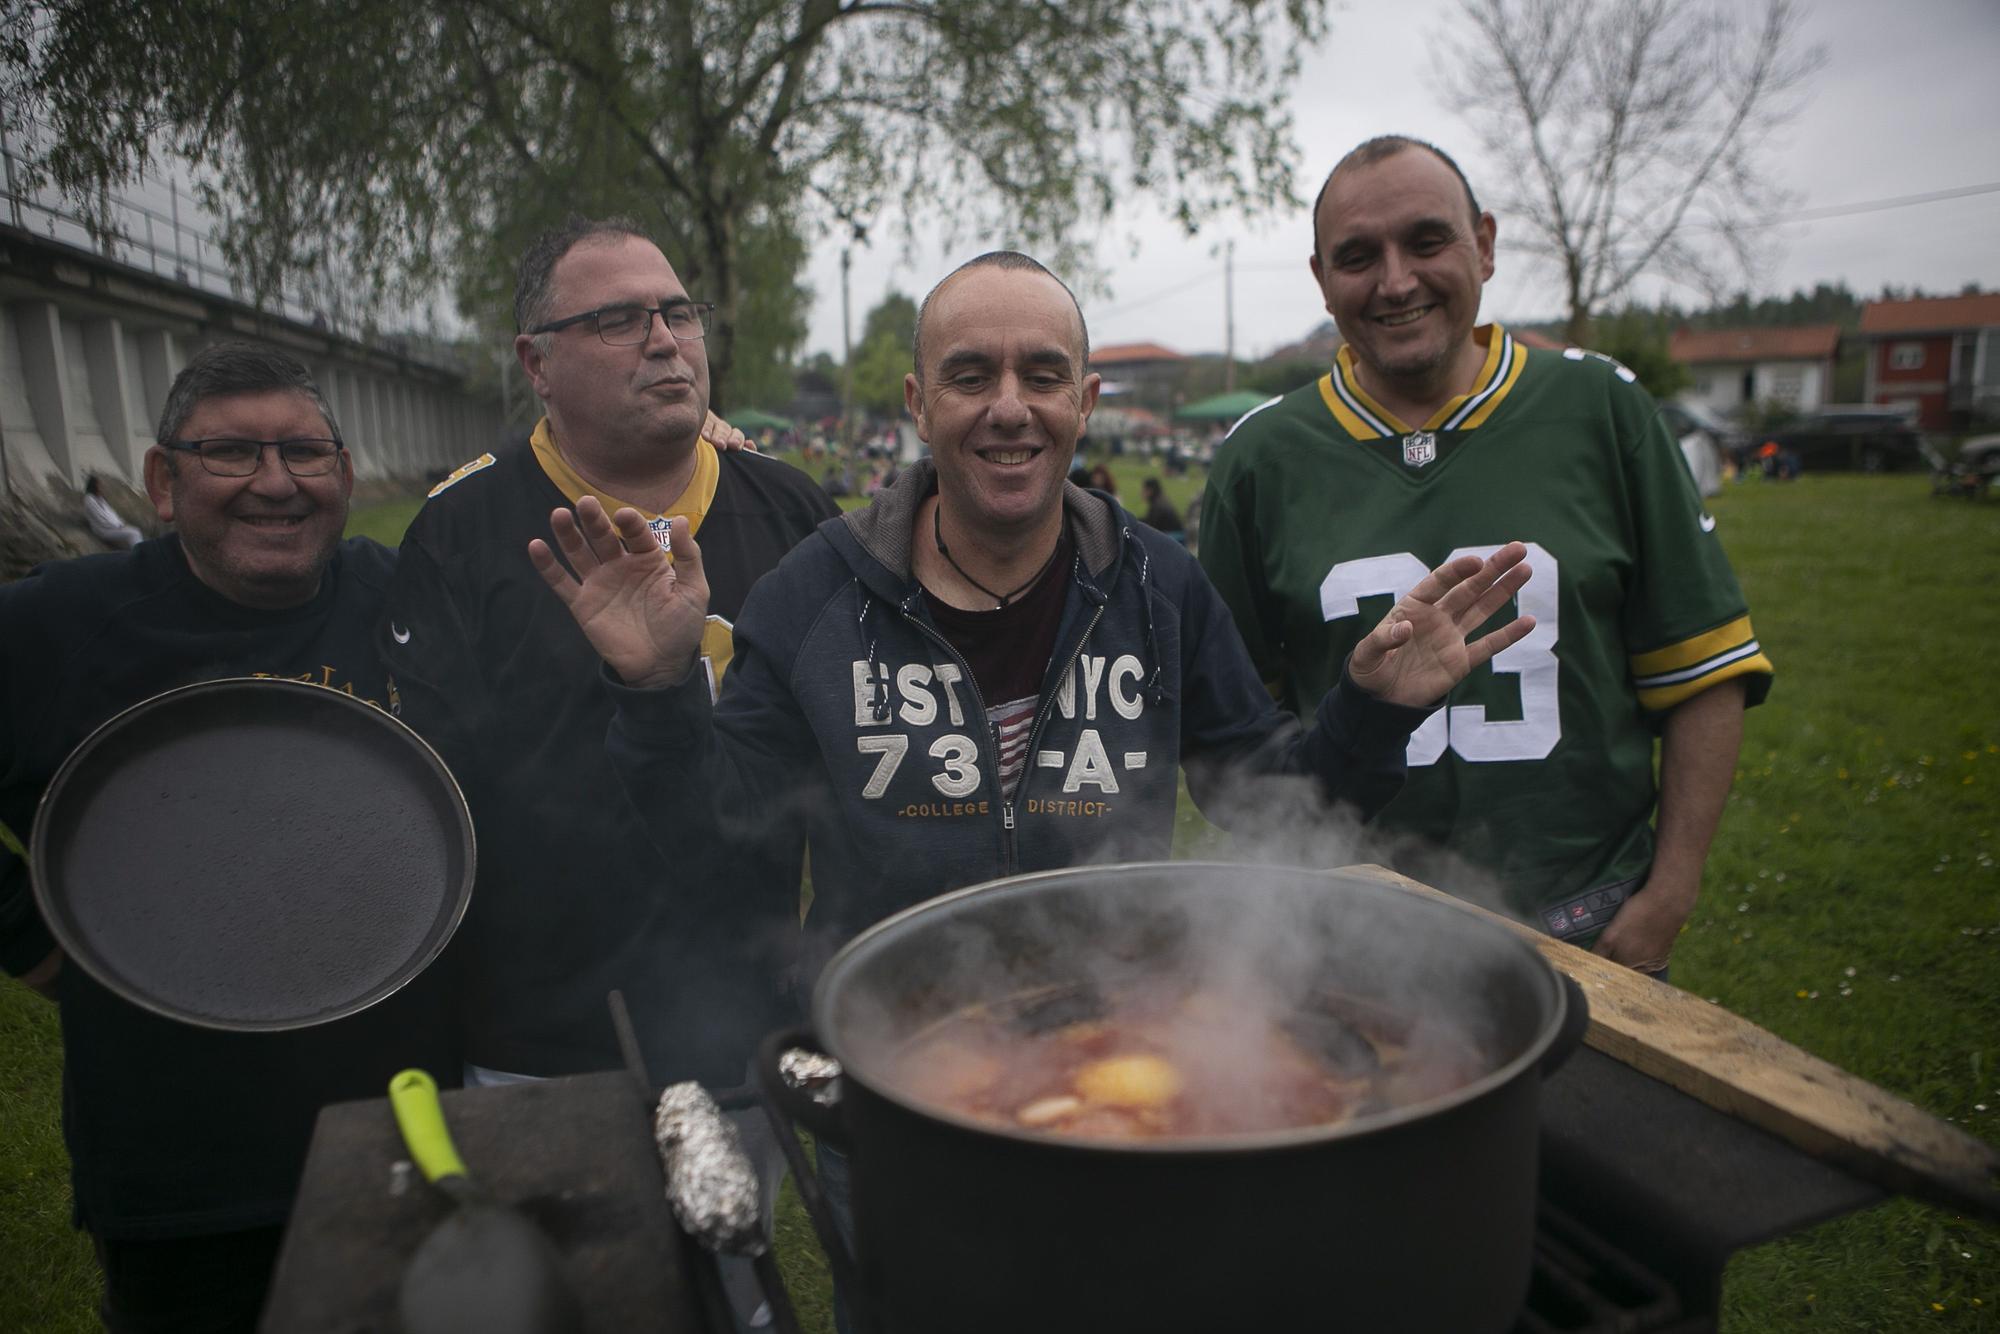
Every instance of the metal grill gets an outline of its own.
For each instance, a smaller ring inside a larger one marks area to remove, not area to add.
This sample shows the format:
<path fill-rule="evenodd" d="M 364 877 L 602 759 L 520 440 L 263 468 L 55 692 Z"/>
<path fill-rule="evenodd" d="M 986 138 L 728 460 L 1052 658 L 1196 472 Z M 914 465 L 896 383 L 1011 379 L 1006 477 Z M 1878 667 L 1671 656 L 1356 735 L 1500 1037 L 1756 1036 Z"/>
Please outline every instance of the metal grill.
<path fill-rule="evenodd" d="M 1559 1208 L 1544 1201 L 1539 1208 L 1533 1272 L 1528 1301 L 1514 1334 L 1650 1334 L 1675 1328 L 1683 1309 L 1678 1295 L 1669 1283 L 1635 1259 L 1622 1253 Z"/>

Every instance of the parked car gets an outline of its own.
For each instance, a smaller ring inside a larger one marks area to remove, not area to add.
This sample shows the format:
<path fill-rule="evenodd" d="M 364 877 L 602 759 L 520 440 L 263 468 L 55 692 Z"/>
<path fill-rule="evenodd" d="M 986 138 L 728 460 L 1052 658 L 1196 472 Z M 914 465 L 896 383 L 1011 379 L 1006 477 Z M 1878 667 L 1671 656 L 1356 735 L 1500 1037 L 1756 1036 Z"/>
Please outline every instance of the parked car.
<path fill-rule="evenodd" d="M 1740 467 L 1744 439 L 1738 432 L 1700 404 L 1688 402 L 1667 402 L 1659 405 L 1660 416 L 1677 439 L 1700 493 L 1705 497 L 1718 495 L 1722 488 L 1722 465 L 1725 458 L 1737 459 Z"/>
<path fill-rule="evenodd" d="M 1806 415 L 1781 428 L 1752 436 L 1753 453 L 1763 452 L 1766 445 L 1775 445 L 1780 455 L 1788 455 L 1800 471 L 1849 470 L 1879 472 L 1915 469 L 1935 470 L 1942 461 L 1912 424 L 1904 409 L 1870 406 L 1827 407 Z"/>

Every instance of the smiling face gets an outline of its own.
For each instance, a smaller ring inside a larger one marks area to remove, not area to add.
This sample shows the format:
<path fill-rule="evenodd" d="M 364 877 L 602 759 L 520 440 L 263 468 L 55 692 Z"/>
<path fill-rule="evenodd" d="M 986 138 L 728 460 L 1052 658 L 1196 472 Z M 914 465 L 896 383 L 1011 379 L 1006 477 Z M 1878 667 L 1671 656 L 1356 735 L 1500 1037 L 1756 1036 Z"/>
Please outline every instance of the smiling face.
<path fill-rule="evenodd" d="M 705 417 L 709 398 L 709 374 L 704 341 L 679 341 L 653 316 L 645 342 L 627 346 L 605 345 L 590 320 L 542 337 L 549 340 L 546 353 L 529 334 L 515 340 L 521 361 L 548 412 L 557 437 L 564 447 L 607 456 L 660 450 L 677 459 L 693 446 Z M 581 240 L 558 261 L 551 274 L 552 320 L 621 303 L 657 308 L 689 296 L 659 248 L 637 236 L 617 235 Z"/>
<path fill-rule="evenodd" d="M 190 568 L 203 583 L 240 605 L 269 610 L 301 605 L 313 597 L 344 528 L 352 485 L 351 461 L 342 449 L 335 470 L 321 476 L 293 477 L 273 449 L 261 451 L 257 471 L 248 477 L 216 477 L 191 453 L 152 447 L 144 458 L 147 491 L 161 520 L 175 524 Z M 333 436 L 333 429 L 305 394 L 286 390 L 217 396 L 202 400 L 192 409 L 178 433 L 182 440 L 227 438 L 263 441 Z"/>
<path fill-rule="evenodd" d="M 1060 522 L 1060 492 L 1078 440 L 1098 398 L 1099 376 L 1085 373 L 1080 317 L 1068 292 L 1050 276 L 1034 271 L 980 265 L 958 273 L 931 297 L 923 328 L 921 376 L 906 376 L 906 404 L 936 462 L 941 500 L 951 523 L 999 540 L 1013 539 Z"/>
<path fill-rule="evenodd" d="M 1376 161 L 1339 170 L 1326 189 L 1317 220 L 1322 249 L 1310 264 L 1329 312 L 1352 347 L 1367 387 L 1380 387 L 1407 398 L 1439 402 L 1466 387 L 1458 384 L 1469 362 L 1475 376 L 1481 353 L 1472 339 L 1483 283 L 1493 275 L 1495 225 L 1490 213 L 1473 218 L 1466 190 L 1452 170 L 1430 152 L 1412 147 Z"/>

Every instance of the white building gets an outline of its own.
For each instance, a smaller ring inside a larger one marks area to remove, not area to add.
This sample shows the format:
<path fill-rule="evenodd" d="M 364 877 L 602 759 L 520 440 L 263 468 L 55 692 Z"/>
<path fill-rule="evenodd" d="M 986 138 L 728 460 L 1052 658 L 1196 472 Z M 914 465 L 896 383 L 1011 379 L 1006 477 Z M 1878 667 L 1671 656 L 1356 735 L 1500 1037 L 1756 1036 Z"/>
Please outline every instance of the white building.
<path fill-rule="evenodd" d="M 1835 358 L 1842 333 L 1836 324 L 1704 331 L 1681 329 L 1670 340 L 1670 357 L 1689 368 L 1694 384 L 1682 396 L 1724 417 L 1734 417 L 1754 403 L 1779 403 L 1801 412 L 1818 408 L 1831 398 Z"/>

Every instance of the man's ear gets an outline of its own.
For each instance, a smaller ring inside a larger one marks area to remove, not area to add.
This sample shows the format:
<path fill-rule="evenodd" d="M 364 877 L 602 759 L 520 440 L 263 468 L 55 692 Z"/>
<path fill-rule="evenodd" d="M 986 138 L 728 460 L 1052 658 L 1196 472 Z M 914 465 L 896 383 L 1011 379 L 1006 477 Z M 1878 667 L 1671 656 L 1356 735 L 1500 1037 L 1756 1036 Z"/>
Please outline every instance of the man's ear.
<path fill-rule="evenodd" d="M 915 423 L 919 438 L 928 444 L 928 430 L 921 392 L 921 387 L 915 374 L 906 374 L 904 385 L 906 409 Z"/>
<path fill-rule="evenodd" d="M 1080 403 L 1080 419 L 1085 425 L 1099 400 L 1101 389 L 1101 376 L 1093 373 L 1085 376 L 1082 387 L 1083 391 Z"/>
<path fill-rule="evenodd" d="M 545 368 L 547 357 L 534 335 L 518 334 L 514 341 L 514 348 L 519 362 L 537 396 L 546 399 L 547 395 Z"/>
<path fill-rule="evenodd" d="M 1482 283 L 1491 280 L 1495 270 L 1495 245 L 1497 233 L 1497 222 L 1492 212 L 1482 212 L 1479 217 L 1476 230 L 1476 243 L 1481 262 Z"/>
<path fill-rule="evenodd" d="M 1330 316 L 1333 312 L 1331 295 L 1328 291 L 1323 267 L 1318 254 L 1309 256 L 1309 267 L 1314 279 L 1322 294 L 1323 305 Z"/>
<path fill-rule="evenodd" d="M 149 500 L 162 523 L 172 523 L 174 519 L 172 492 L 175 464 L 166 451 L 157 444 L 148 448 L 143 461 L 143 479 Z"/>

